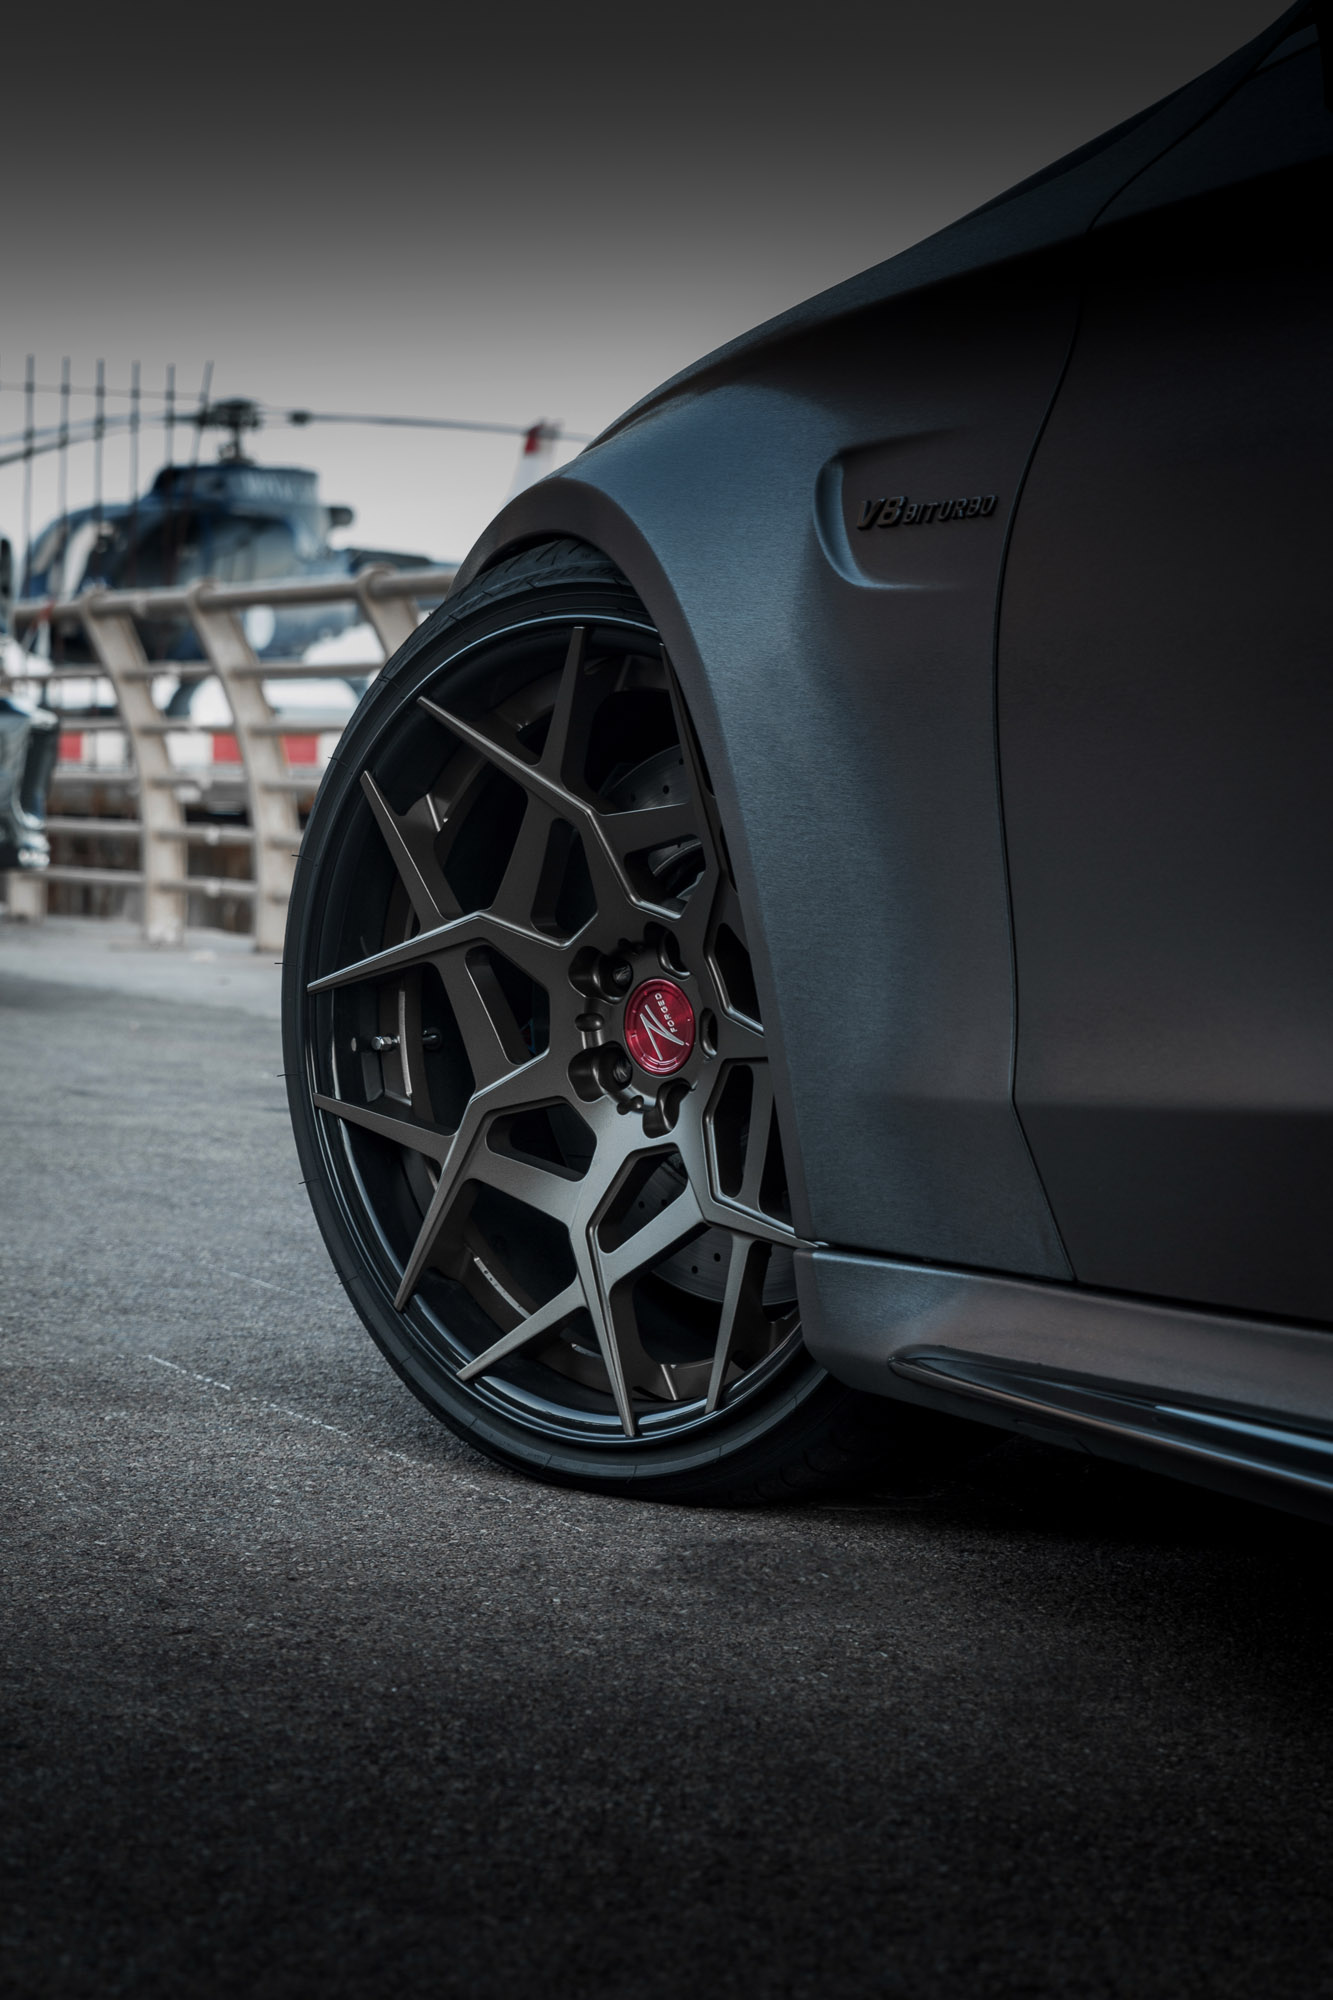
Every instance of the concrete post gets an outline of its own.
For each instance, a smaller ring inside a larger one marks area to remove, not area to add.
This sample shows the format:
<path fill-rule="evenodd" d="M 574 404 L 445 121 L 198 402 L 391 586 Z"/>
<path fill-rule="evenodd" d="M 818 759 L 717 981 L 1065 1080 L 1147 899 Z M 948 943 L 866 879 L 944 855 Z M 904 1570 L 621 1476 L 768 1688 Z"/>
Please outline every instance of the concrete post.
<path fill-rule="evenodd" d="M 142 648 L 133 619 L 125 611 L 99 611 L 99 594 L 92 594 L 81 606 L 84 627 L 101 669 L 112 682 L 138 780 L 145 933 L 150 943 L 177 944 L 183 942 L 187 910 L 187 893 L 180 885 L 187 873 L 184 811 L 175 789 L 177 776 L 170 762 L 162 719 L 152 701 L 150 687 L 153 671 Z"/>
<path fill-rule="evenodd" d="M 208 605 L 209 586 L 198 583 L 187 593 L 191 619 L 208 662 L 217 674 L 226 695 L 248 791 L 253 842 L 255 950 L 280 954 L 283 948 L 286 913 L 301 834 L 299 818 L 271 708 L 264 694 L 256 657 L 246 637 L 239 611 Z"/>

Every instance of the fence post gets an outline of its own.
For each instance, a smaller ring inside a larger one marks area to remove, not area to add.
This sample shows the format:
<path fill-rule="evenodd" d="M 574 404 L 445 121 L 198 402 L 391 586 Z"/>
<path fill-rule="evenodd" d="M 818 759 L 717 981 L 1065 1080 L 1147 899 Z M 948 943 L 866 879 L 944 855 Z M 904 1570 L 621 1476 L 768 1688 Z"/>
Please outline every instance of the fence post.
<path fill-rule="evenodd" d="M 80 604 L 85 632 L 103 673 L 111 679 L 138 781 L 144 930 L 149 943 L 178 944 L 183 941 L 187 916 L 187 893 L 182 885 L 187 873 L 184 811 L 175 787 L 180 780 L 171 763 L 161 717 L 151 698 L 151 670 L 131 615 L 99 610 L 101 593 L 95 593 Z"/>
<path fill-rule="evenodd" d="M 5 890 L 5 903 L 10 919 L 38 923 L 43 921 L 47 913 L 47 884 L 42 870 L 8 870 L 2 878 Z"/>
<path fill-rule="evenodd" d="M 355 579 L 358 600 L 366 621 L 371 624 L 382 647 L 386 662 L 418 627 L 418 610 L 415 598 L 380 598 L 374 591 L 374 585 L 379 578 L 398 575 L 392 565 L 376 564 L 361 570 Z"/>
<path fill-rule="evenodd" d="M 282 953 L 287 906 L 294 874 L 294 861 L 301 835 L 298 811 L 274 717 L 263 690 L 258 661 L 236 611 L 208 604 L 208 585 L 200 582 L 187 592 L 191 620 L 208 662 L 217 675 L 226 696 L 247 787 L 253 842 L 255 950 Z"/>

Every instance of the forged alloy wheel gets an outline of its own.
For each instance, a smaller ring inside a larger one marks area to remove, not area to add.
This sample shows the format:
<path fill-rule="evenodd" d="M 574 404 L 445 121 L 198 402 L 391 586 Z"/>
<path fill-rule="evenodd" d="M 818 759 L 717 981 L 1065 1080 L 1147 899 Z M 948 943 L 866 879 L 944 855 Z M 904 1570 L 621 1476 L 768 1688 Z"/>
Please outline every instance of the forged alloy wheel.
<path fill-rule="evenodd" d="M 568 543 L 508 563 L 448 603 L 384 673 L 349 730 L 306 833 L 285 956 L 289 1088 L 316 1214 L 357 1307 L 392 1362 L 437 1414 L 494 1455 L 546 1477 L 681 1498 L 758 1498 L 844 1475 L 881 1442 L 886 1407 L 832 1384 L 801 1345 L 786 1164 L 746 926 L 712 789 L 671 665 L 640 604 L 600 556 Z"/>

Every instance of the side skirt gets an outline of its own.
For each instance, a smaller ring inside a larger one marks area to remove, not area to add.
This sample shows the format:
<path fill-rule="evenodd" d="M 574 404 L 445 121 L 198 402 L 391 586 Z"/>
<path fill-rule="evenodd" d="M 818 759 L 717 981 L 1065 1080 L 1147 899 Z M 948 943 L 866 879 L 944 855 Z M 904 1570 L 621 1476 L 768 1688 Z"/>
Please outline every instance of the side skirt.
<path fill-rule="evenodd" d="M 850 1386 L 935 1407 L 1333 1522 L 1333 1331 L 1219 1314 L 1067 1286 L 815 1249 L 796 1256 L 806 1344 L 821 1365 Z"/>

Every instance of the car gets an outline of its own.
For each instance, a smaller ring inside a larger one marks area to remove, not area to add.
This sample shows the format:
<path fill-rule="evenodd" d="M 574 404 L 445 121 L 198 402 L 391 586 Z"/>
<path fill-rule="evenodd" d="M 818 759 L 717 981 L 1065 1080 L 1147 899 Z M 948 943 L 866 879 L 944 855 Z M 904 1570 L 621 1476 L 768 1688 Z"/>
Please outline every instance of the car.
<path fill-rule="evenodd" d="M 46 796 L 58 749 L 58 716 L 40 704 L 0 691 L 0 871 L 39 871 L 49 862 L 49 843 L 45 830 Z M 11 635 L 14 567 L 13 546 L 8 537 L 0 537 L 0 681 L 26 678 L 26 656 Z"/>
<path fill-rule="evenodd" d="M 635 406 L 572 463 L 512 501 L 473 548 L 450 595 L 366 694 L 321 787 L 298 864 L 284 963 L 286 1067 L 301 1168 L 332 1259 L 364 1324 L 408 1387 L 476 1449 L 540 1479 L 661 1500 L 740 1504 L 852 1481 L 929 1477 L 996 1425 L 1318 1514 L 1333 1497 L 1333 686 L 1329 646 L 1333 433 L 1330 53 L 1313 10 L 1298 7 L 1207 74 L 932 238 L 722 347 Z"/>
<path fill-rule="evenodd" d="M 31 701 L 0 692 L 0 871 L 40 871 L 50 863 L 49 841 L 45 829 L 46 796 L 57 755 L 59 718 L 55 713 Z"/>

